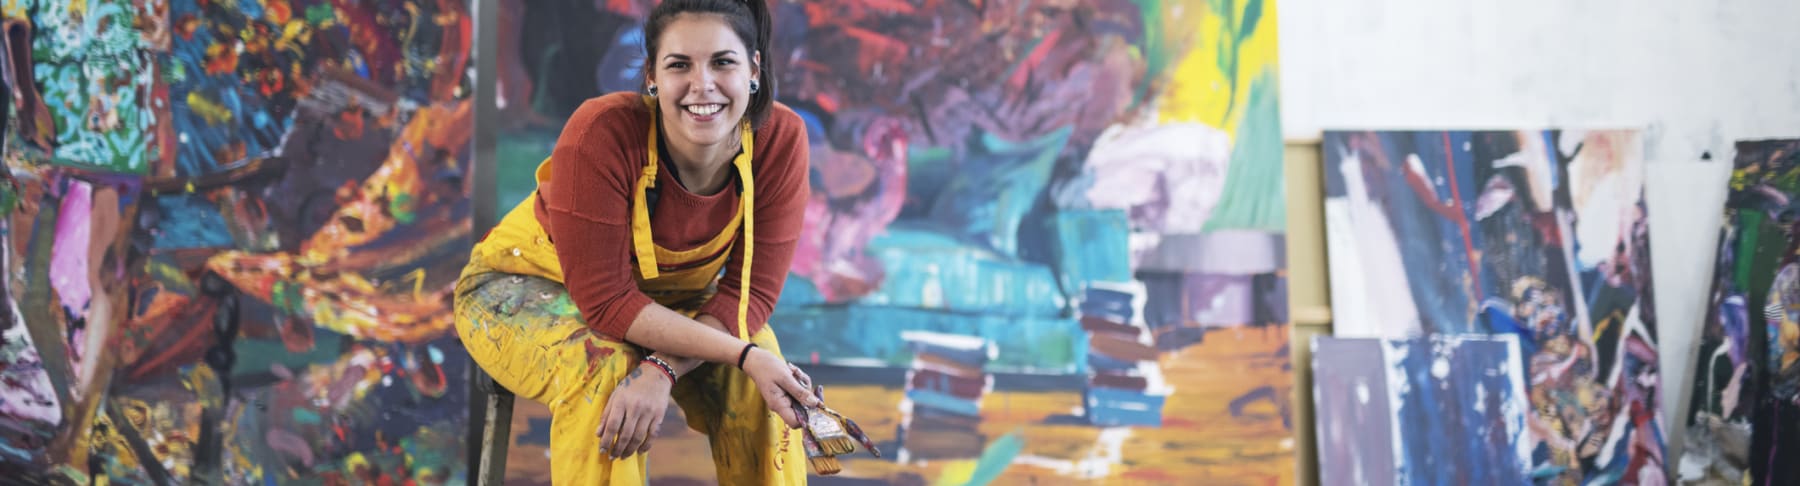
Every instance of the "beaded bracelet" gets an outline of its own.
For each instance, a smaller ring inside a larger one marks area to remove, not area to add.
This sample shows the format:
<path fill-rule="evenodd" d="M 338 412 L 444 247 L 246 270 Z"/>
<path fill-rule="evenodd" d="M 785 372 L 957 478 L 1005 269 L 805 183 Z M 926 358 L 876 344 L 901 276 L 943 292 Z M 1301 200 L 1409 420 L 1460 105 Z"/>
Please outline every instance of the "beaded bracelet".
<path fill-rule="evenodd" d="M 642 362 L 645 362 L 653 364 L 666 374 L 672 384 L 676 379 L 676 374 L 671 365 L 670 365 L 665 361 L 652 355 L 646 355 Z"/>

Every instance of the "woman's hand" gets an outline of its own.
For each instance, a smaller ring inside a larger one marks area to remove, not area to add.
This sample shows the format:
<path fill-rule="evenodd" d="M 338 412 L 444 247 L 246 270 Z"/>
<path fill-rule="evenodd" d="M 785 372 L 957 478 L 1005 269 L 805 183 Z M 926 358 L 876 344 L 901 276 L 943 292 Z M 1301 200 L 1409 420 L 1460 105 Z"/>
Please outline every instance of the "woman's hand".
<path fill-rule="evenodd" d="M 793 366 L 771 353 L 760 348 L 752 348 L 743 365 L 743 370 L 755 383 L 767 406 L 781 417 L 790 428 L 797 428 L 803 425 L 802 417 L 797 416 L 793 406 L 793 398 L 799 398 L 800 405 L 810 408 L 820 406 L 819 401 L 801 380 L 806 376 Z M 804 378 L 810 382 L 810 377 Z"/>
<path fill-rule="evenodd" d="M 602 451 L 615 459 L 622 459 L 638 453 L 646 452 L 650 449 L 653 436 L 659 430 L 671 397 L 670 392 L 672 384 L 668 376 L 657 369 L 645 369 L 656 365 L 639 363 L 637 367 L 617 386 L 606 403 L 602 416 L 602 423 L 597 433 Z"/>

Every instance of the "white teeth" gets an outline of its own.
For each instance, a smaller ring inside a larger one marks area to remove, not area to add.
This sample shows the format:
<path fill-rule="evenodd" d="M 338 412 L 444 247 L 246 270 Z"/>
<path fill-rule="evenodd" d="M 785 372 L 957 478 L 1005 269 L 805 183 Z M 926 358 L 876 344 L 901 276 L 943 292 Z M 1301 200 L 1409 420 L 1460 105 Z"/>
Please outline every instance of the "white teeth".
<path fill-rule="evenodd" d="M 724 105 L 716 104 L 708 104 L 704 105 L 689 105 L 685 108 L 690 112 L 699 116 L 707 116 L 715 113 L 721 110 Z"/>

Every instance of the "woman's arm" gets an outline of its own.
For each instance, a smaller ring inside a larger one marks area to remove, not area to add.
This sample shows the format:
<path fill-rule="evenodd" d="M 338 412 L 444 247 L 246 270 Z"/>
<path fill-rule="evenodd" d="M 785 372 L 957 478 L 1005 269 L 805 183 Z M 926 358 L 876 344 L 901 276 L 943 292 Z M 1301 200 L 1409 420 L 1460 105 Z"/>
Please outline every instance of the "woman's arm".
<path fill-rule="evenodd" d="M 657 350 L 653 355 L 669 364 L 678 376 L 684 376 L 707 361 L 701 359 L 679 356 L 670 352 Z M 696 317 L 696 321 L 721 333 L 731 335 L 720 320 L 709 315 L 701 314 Z"/>

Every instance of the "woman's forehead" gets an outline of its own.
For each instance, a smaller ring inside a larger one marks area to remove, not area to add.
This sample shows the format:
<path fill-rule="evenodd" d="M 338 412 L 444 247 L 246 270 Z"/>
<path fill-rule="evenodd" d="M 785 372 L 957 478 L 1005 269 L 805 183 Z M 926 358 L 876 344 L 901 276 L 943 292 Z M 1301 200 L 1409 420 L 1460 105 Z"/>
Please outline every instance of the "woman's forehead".
<path fill-rule="evenodd" d="M 660 38 L 661 55 L 679 54 L 691 57 L 710 57 L 723 52 L 742 55 L 744 45 L 722 15 L 714 14 L 690 14 L 680 14 L 664 28 Z"/>

